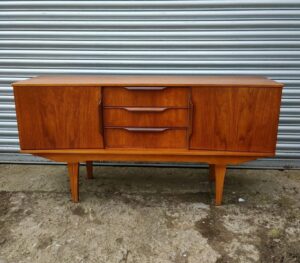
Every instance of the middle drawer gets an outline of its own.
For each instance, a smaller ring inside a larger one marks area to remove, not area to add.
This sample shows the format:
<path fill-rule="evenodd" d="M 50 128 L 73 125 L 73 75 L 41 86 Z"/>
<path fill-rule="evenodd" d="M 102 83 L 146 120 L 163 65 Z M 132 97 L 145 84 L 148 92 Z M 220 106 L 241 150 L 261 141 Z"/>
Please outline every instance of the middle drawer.
<path fill-rule="evenodd" d="M 188 127 L 189 116 L 188 108 L 181 108 L 159 107 L 104 107 L 104 126 L 107 127 L 171 127 Z"/>

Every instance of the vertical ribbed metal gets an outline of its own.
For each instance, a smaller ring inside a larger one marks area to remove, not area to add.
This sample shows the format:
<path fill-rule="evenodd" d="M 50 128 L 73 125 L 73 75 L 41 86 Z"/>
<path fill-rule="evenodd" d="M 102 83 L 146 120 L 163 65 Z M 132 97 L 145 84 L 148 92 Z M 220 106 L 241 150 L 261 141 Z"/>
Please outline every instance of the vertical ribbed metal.
<path fill-rule="evenodd" d="M 138 1 L 0 1 L 0 153 L 12 153 L 12 158 L 19 148 L 11 82 L 42 74 L 204 74 L 248 74 L 263 75 L 285 83 L 281 113 L 277 154 L 277 165 L 289 165 L 292 159 L 297 161 L 300 157 L 300 0 L 255 0 L 236 1 L 232 0 L 148 1 Z M 274 164 L 274 160 L 270 160 L 270 165 Z"/>

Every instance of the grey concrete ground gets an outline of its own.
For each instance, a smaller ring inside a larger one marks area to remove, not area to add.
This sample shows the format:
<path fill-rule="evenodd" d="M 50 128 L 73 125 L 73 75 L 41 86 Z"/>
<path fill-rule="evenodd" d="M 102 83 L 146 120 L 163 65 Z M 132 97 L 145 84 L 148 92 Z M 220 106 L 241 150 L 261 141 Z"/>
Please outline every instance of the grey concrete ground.
<path fill-rule="evenodd" d="M 133 262 L 146 263 L 172 262 L 176 263 L 215 262 L 300 262 L 300 171 L 240 170 L 229 170 L 226 180 L 223 207 L 213 207 L 211 199 L 213 194 L 207 181 L 207 169 L 95 167 L 95 180 L 84 180 L 85 170 L 81 167 L 80 189 L 81 201 L 78 205 L 70 202 L 67 170 L 65 166 L 45 165 L 0 165 L 0 262 L 48 263 L 53 262 L 96 262 L 129 263 Z M 246 202 L 238 202 L 238 198 L 243 198 Z"/>

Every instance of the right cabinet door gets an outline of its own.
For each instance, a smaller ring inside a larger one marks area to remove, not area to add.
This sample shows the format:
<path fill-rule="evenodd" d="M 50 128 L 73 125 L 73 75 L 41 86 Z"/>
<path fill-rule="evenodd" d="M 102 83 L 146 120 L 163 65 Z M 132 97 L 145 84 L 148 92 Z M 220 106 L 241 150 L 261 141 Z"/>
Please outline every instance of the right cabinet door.
<path fill-rule="evenodd" d="M 234 151 L 260 152 L 271 153 L 275 153 L 279 117 L 282 88 L 236 87 L 192 87 L 192 99 L 194 106 L 193 114 L 192 133 L 190 140 L 190 149 L 211 150 Z"/>

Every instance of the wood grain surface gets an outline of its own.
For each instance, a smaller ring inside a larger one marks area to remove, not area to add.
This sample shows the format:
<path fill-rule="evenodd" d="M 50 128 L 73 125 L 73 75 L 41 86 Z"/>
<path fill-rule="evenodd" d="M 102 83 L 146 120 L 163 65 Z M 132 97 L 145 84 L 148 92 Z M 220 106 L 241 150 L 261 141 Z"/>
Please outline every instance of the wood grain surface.
<path fill-rule="evenodd" d="M 83 88 L 77 87 L 62 87 L 58 89 L 51 87 L 29 87 L 23 88 L 15 86 L 14 90 L 20 141 L 21 149 L 63 149 L 86 148 L 103 148 L 103 140 L 99 130 L 99 113 L 98 106 L 101 94 L 100 88 L 96 87 Z"/>
<path fill-rule="evenodd" d="M 188 127 L 189 123 L 188 124 L 189 117 L 187 108 L 181 108 L 155 107 L 146 107 L 139 108 L 131 107 L 127 108 L 123 107 L 110 107 L 108 108 L 104 108 L 104 126 L 108 127 L 115 126 L 126 126 L 133 127 L 131 126 L 142 127 Z"/>
<path fill-rule="evenodd" d="M 116 148 L 112 149 L 108 148 L 106 149 L 80 149 L 74 150 L 70 149 L 66 150 L 23 150 L 20 152 L 24 153 L 36 155 L 56 161 L 69 162 L 81 162 L 102 160 L 105 161 L 127 161 L 156 162 L 202 162 L 212 164 L 237 164 L 263 157 L 271 157 L 275 155 L 268 153 L 240 152 L 216 151 L 204 151 L 181 149 L 149 149 L 151 148 L 137 149 Z"/>
<path fill-rule="evenodd" d="M 147 131 L 140 130 L 135 128 L 131 129 L 127 128 L 105 128 L 105 144 L 107 148 L 187 148 L 187 129 L 166 129 L 156 130 L 151 128 Z"/>
<path fill-rule="evenodd" d="M 219 87 L 228 86 L 234 86 L 238 87 L 242 86 L 261 87 L 283 87 L 283 84 L 282 84 L 261 76 L 221 75 L 199 76 L 177 75 L 102 75 L 97 76 L 81 75 L 53 75 L 51 76 L 40 76 L 22 81 L 14 82 L 12 86 L 37 86 L 41 87 L 48 86 L 55 86 L 60 87 L 69 86 L 73 87 L 78 86 L 84 87 L 89 86 L 159 86 L 165 85 L 172 86 L 215 86 Z"/>
<path fill-rule="evenodd" d="M 129 106 L 152 107 L 187 107 L 190 89 L 182 87 L 174 88 L 176 87 L 171 87 L 161 90 L 128 90 L 122 87 L 103 87 L 103 106 Z"/>
<path fill-rule="evenodd" d="M 281 95 L 281 88 L 275 88 L 271 90 L 266 88 L 254 89 L 256 88 L 241 88 L 237 89 L 233 88 L 192 88 L 192 95 L 194 106 L 194 115 L 193 132 L 190 146 L 192 149 L 213 150 L 268 152 L 275 152 L 278 125 Z"/>

